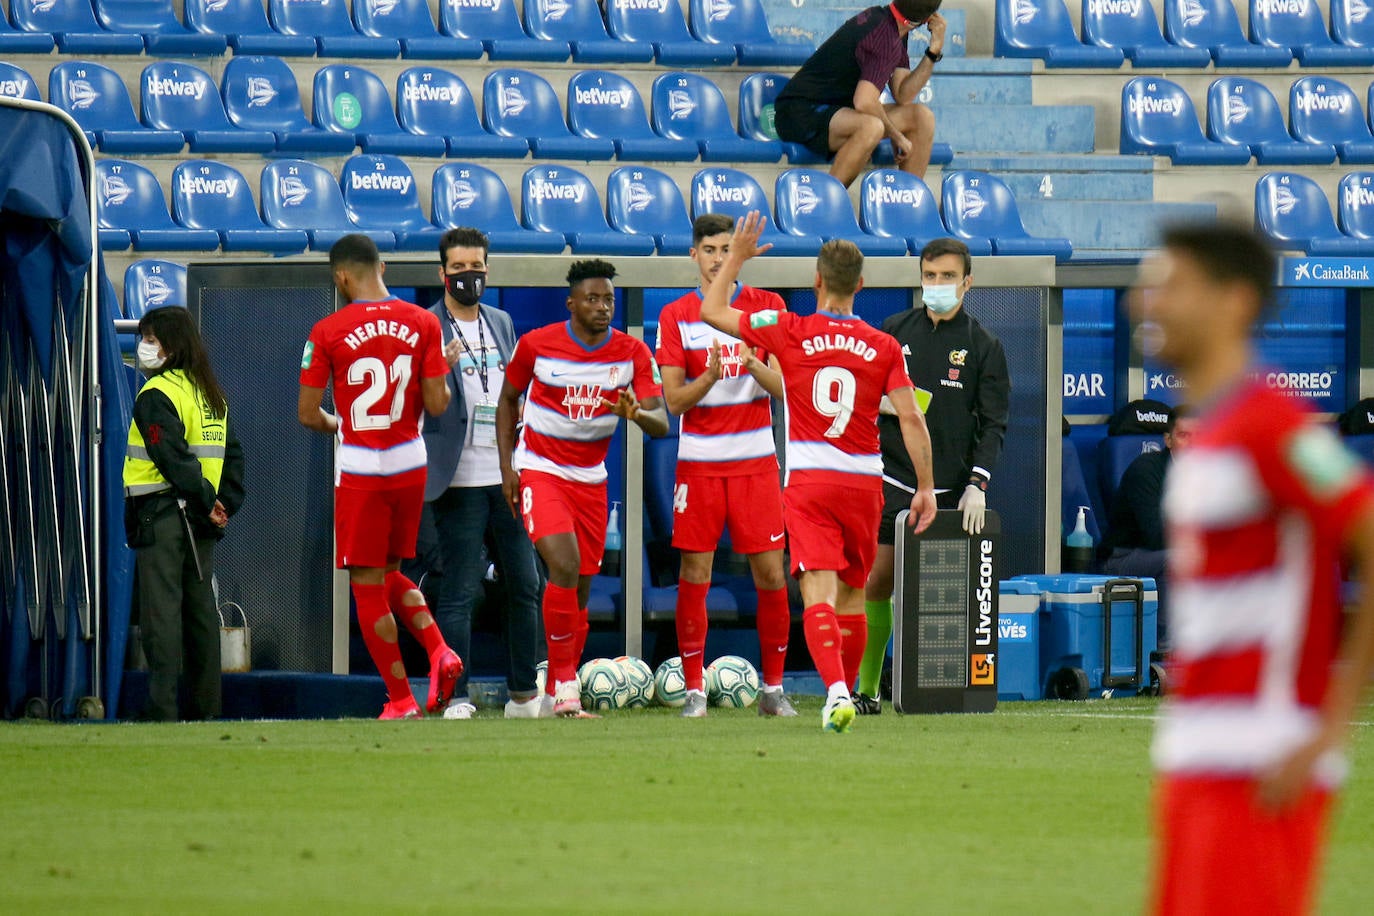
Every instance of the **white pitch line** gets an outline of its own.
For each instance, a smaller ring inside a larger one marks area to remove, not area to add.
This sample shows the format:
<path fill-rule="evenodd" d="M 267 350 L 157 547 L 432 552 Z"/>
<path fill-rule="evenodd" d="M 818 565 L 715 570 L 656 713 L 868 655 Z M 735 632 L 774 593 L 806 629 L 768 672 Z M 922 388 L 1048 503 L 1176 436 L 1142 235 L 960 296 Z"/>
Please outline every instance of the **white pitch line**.
<path fill-rule="evenodd" d="M 1032 711 L 1023 711 L 999 710 L 994 714 L 1002 716 L 1079 718 L 1138 720 L 1152 721 L 1162 718 L 1158 713 L 1137 713 L 1079 712 L 1070 710 L 1038 712 Z M 1364 728 L 1374 726 L 1374 721 L 1357 720 L 1351 723 L 1352 727 Z"/>

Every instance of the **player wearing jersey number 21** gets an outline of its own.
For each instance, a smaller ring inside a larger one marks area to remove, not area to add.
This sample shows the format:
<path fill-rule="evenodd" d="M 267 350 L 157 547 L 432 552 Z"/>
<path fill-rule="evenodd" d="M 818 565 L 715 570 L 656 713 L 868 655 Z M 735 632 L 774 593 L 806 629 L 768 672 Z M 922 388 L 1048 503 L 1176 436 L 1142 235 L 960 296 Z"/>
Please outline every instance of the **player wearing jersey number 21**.
<path fill-rule="evenodd" d="M 813 316 L 769 309 L 747 315 L 728 303 L 742 264 L 772 247 L 758 244 L 765 222 L 756 211 L 738 220 L 728 256 L 706 292 L 700 309 L 703 321 L 777 357 L 786 394 L 786 480 L 784 486 L 784 521 L 805 608 L 803 625 L 808 648 L 828 691 L 821 719 L 827 731 L 847 731 L 856 713 L 850 692 L 867 639 L 862 591 L 875 555 L 882 500 L 882 471 L 877 422 L 880 401 L 886 393 L 895 410 L 918 483 L 911 501 L 909 522 L 918 533 L 928 528 L 936 513 L 930 441 L 899 346 L 893 337 L 867 325 L 853 314 L 853 298 L 862 286 L 862 255 L 852 243 L 837 239 L 822 246 L 813 283 L 819 307 Z"/>

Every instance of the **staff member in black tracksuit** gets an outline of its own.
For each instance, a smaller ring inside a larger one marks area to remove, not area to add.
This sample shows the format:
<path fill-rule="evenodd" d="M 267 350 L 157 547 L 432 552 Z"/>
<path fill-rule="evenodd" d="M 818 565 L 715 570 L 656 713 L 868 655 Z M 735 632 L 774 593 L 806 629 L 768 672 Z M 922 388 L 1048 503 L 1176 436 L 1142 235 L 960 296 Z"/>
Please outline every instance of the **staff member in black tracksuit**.
<path fill-rule="evenodd" d="M 126 499 L 125 520 L 128 544 L 135 549 L 142 642 L 149 669 L 149 703 L 144 717 L 167 722 L 178 718 L 177 679 L 183 663 L 190 696 L 186 719 L 209 719 L 221 715 L 219 622 L 212 589 L 214 545 L 243 501 L 243 455 L 227 416 L 228 406 L 195 325 L 185 308 L 165 307 L 145 313 L 139 324 L 138 364 L 149 377 L 136 398 L 123 473 Z"/>
<path fill-rule="evenodd" d="M 972 284 L 972 261 L 967 247 L 956 239 L 944 238 L 931 241 L 921 252 L 922 307 L 888 316 L 881 327 L 900 342 L 931 435 L 937 504 L 942 509 L 961 509 L 964 529 L 972 535 L 982 530 L 986 505 L 985 492 L 1002 447 L 1007 426 L 1010 385 L 1005 355 L 1000 341 L 962 308 L 962 300 Z M 892 625 L 896 515 L 909 504 L 917 479 L 905 451 L 895 416 L 882 415 L 879 424 L 884 471 L 885 503 L 876 558 L 866 585 L 865 605 L 869 631 L 855 703 L 860 714 L 879 714 L 878 687 Z"/>

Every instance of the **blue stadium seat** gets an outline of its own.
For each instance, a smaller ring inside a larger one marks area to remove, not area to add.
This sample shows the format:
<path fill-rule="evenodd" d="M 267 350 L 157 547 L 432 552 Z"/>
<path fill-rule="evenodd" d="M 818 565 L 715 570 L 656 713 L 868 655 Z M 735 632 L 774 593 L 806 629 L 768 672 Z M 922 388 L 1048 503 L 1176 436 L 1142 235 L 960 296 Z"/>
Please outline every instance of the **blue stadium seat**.
<path fill-rule="evenodd" d="M 597 191 L 584 174 L 569 167 L 537 165 L 525 171 L 522 182 L 522 224 L 527 228 L 547 232 L 561 232 L 575 254 L 648 255 L 655 251 L 655 242 L 651 236 L 632 235 L 615 231 L 608 224 Z"/>
<path fill-rule="evenodd" d="M 819 237 L 800 237 L 782 233 L 776 226 L 768 200 L 757 181 L 745 172 L 730 168 L 713 168 L 699 170 L 693 177 L 691 188 L 691 214 L 693 219 L 705 213 L 722 213 L 736 219 L 755 209 L 768 218 L 761 241 L 773 244 L 772 254 L 779 256 L 814 256 L 823 242 Z"/>
<path fill-rule="evenodd" d="M 607 178 L 607 212 L 611 227 L 622 233 L 646 235 L 654 239 L 658 253 L 664 255 L 686 255 L 692 247 L 692 226 L 681 191 L 672 179 L 658 170 L 642 166 L 626 166 L 615 169 Z"/>
<path fill-rule="evenodd" d="M 1314 0 L 1300 3 L 1269 0 L 1249 0 L 1249 26 L 1251 40 L 1260 46 L 1279 48 L 1290 51 L 1303 67 L 1368 66 L 1374 63 L 1374 48 L 1360 48 L 1334 42 L 1327 30 L 1322 13 Z"/>
<path fill-rule="evenodd" d="M 288 35 L 314 37 L 319 56 L 350 58 L 397 58 L 400 52 L 400 42 L 393 38 L 379 38 L 360 35 L 354 27 L 349 17 L 347 4 L 342 2 L 300 2 L 296 0 L 268 0 L 268 10 L 271 23 L 278 32 Z"/>
<path fill-rule="evenodd" d="M 17 29 L 0 12 L 0 54 L 47 54 L 53 50 L 55 43 L 53 35 L 45 31 L 24 31 Z"/>
<path fill-rule="evenodd" d="M 179 131 L 185 136 L 191 152 L 243 153 L 272 151 L 276 144 L 276 137 L 272 131 L 242 129 L 229 121 L 217 86 L 208 73 L 190 64 L 178 62 L 156 62 L 144 68 L 141 78 L 141 116 L 144 123 L 155 129 Z"/>
<path fill-rule="evenodd" d="M 1166 42 L 1161 32 L 1154 7 L 1149 0 L 1130 2 L 1100 3 L 1095 0 L 1082 0 L 1082 30 L 1084 42 L 1103 47 L 1120 48 L 1135 67 L 1206 67 L 1211 61 L 1210 51 L 1204 48 L 1180 47 Z"/>
<path fill-rule="evenodd" d="M 1351 238 L 1342 234 L 1336 225 L 1325 193 L 1312 179 L 1294 173 L 1277 172 L 1264 175 L 1257 181 L 1255 191 L 1255 226 L 1280 248 L 1300 250 L 1310 255 L 1361 255 L 1374 253 L 1374 241 Z"/>
<path fill-rule="evenodd" d="M 576 74 L 569 80 L 567 96 L 568 123 L 573 132 L 583 137 L 613 141 L 617 158 L 624 160 L 646 161 L 653 160 L 690 162 L 697 158 L 699 150 L 695 141 L 662 138 L 650 128 L 642 99 L 634 85 L 622 76 L 605 70 L 588 70 Z"/>
<path fill-rule="evenodd" d="M 219 236 L 221 249 L 225 251 L 263 251 L 277 253 L 294 253 L 304 251 L 309 243 L 305 231 L 269 228 L 262 220 L 255 204 L 250 183 L 237 169 L 216 161 L 197 159 L 180 162 L 173 172 L 171 191 L 173 217 L 177 223 L 188 228 L 214 230 Z"/>
<path fill-rule="evenodd" d="M 996 255 L 1053 255 L 1057 261 L 1068 260 L 1073 250 L 1067 238 L 1031 237 L 1024 228 L 1015 199 L 1006 184 L 994 176 L 978 171 L 955 171 L 945 173 L 942 184 L 942 215 L 951 235 L 963 239 L 990 239 Z"/>
<path fill-rule="evenodd" d="M 697 143 L 703 161 L 778 162 L 784 150 L 780 141 L 748 139 L 737 134 L 721 91 L 712 81 L 700 75 L 675 71 L 662 74 L 655 79 L 652 88 L 651 115 L 653 128 L 659 135 L 678 140 L 690 140 Z"/>
<path fill-rule="evenodd" d="M 377 154 L 359 154 L 344 162 L 340 178 L 345 209 L 352 222 L 360 228 L 391 231 L 395 236 L 397 250 L 436 250 L 442 231 L 427 219 L 420 209 L 418 189 L 414 175 L 406 164 L 397 156 Z"/>
<path fill-rule="evenodd" d="M 1259 164 L 1328 164 L 1336 159 L 1336 150 L 1328 144 L 1311 144 L 1294 140 L 1285 127 L 1282 112 L 1273 94 L 1262 84 L 1254 80 L 1238 77 L 1224 77 L 1213 81 L 1208 93 L 1208 136 L 1213 140 L 1248 147 Z"/>
<path fill-rule="evenodd" d="M 138 121 L 128 92 L 121 78 L 111 69 L 90 61 L 73 60 L 60 62 L 49 72 L 48 101 L 72 115 L 85 132 L 89 141 L 105 153 L 175 153 L 181 150 L 185 142 L 183 135 L 178 131 L 151 130 Z"/>
<path fill-rule="evenodd" d="M 35 101 L 42 101 L 36 82 L 30 74 L 20 67 L 8 63 L 0 62 L 0 97 L 19 98 Z"/>
<path fill-rule="evenodd" d="M 145 48 L 142 35 L 110 32 L 97 23 L 91 4 L 82 0 L 63 2 L 34 2 L 30 0 L 12 0 L 9 4 L 11 22 L 20 32 L 46 34 L 55 40 L 58 51 L 65 55 L 100 54 L 141 54 Z"/>
<path fill-rule="evenodd" d="M 1342 45 L 1355 48 L 1365 49 L 1374 48 L 1374 15 L 1370 15 L 1374 8 L 1368 0 L 1329 0 L 1331 33 L 1333 38 Z"/>
<path fill-rule="evenodd" d="M 148 258 L 133 262 L 125 269 L 123 287 L 123 316 L 133 321 L 142 318 L 148 311 L 163 307 L 186 307 L 187 268 L 180 263 L 159 259 Z"/>
<path fill-rule="evenodd" d="M 1209 49 L 1216 66 L 1239 67 L 1286 67 L 1292 60 L 1292 53 L 1286 49 L 1262 47 L 1248 42 L 1241 30 L 1237 14 L 1231 0 L 1163 0 L 1166 38 L 1176 46 Z"/>
<path fill-rule="evenodd" d="M 772 33 L 759 0 L 689 0 L 689 28 L 699 41 L 732 46 L 736 49 L 739 64 L 749 67 L 766 66 L 799 66 L 807 60 L 815 49 L 809 44 L 778 42 Z"/>
<path fill-rule="evenodd" d="M 553 158 L 591 160 L 611 159 L 615 153 L 615 143 L 609 139 L 593 139 L 574 135 L 567 126 L 557 97 L 547 80 L 531 71 L 510 68 L 492 71 L 485 78 L 483 90 L 483 123 L 488 131 L 499 136 L 526 138 L 536 158 Z"/>
<path fill-rule="evenodd" d="M 838 238 L 853 241 L 866 256 L 905 256 L 908 252 L 908 244 L 905 238 L 882 237 L 865 233 L 858 225 L 847 189 L 837 180 L 824 171 L 806 168 L 792 168 L 778 174 L 775 184 L 774 210 L 779 229 L 793 236 L 818 236 L 826 241 Z"/>
<path fill-rule="evenodd" d="M 614 38 L 625 41 L 650 43 L 654 49 L 656 62 L 662 66 L 689 68 L 732 65 L 736 60 L 737 54 L 733 46 L 707 43 L 695 40 L 688 30 L 681 8 L 677 3 L 644 2 L 640 0 L 611 0 L 605 7 L 607 32 Z"/>
<path fill-rule="evenodd" d="M 1191 99 L 1181 87 L 1166 79 L 1155 77 L 1136 77 L 1123 86 L 1121 104 L 1120 149 L 1122 153 L 1168 156 L 1175 165 L 1246 165 L 1250 160 L 1249 149 L 1208 140 L 1203 134 Z"/>
<path fill-rule="evenodd" d="M 508 190 L 504 181 L 488 168 L 472 163 L 449 163 L 435 170 L 431 184 L 431 209 L 433 223 L 446 229 L 464 226 L 479 227 L 487 235 L 492 252 L 560 254 L 567 245 L 562 232 L 545 232 L 526 229 L 517 222 Z"/>
<path fill-rule="evenodd" d="M 570 49 L 566 42 L 547 42 L 532 38 L 523 29 L 513 0 L 441 0 L 440 30 L 443 34 L 459 38 L 480 40 L 485 48 L 488 60 L 497 61 L 513 60 L 539 62 L 560 62 L 569 59 Z"/>
<path fill-rule="evenodd" d="M 529 151 L 529 142 L 523 138 L 498 136 L 488 133 L 480 124 L 472 97 L 465 83 L 455 74 L 446 70 L 427 66 L 409 68 L 398 77 L 396 93 L 398 117 L 401 127 L 411 133 L 445 138 L 449 157 L 524 158 Z"/>
<path fill-rule="evenodd" d="M 570 46 L 573 60 L 582 63 L 648 63 L 653 59 L 654 51 L 652 44 L 613 39 L 608 35 L 597 0 L 525 0 L 523 7 L 526 29 L 532 37 L 544 41 L 565 42 Z"/>
<path fill-rule="evenodd" d="M 918 255 L 927 243 L 937 238 L 948 237 L 950 233 L 943 223 L 939 211 L 939 201 L 920 178 L 898 169 L 873 169 L 864 175 L 860 187 L 859 225 L 864 231 L 874 236 L 905 240 L 911 254 Z M 963 239 L 973 255 L 990 255 L 993 250 L 989 239 Z"/>
<path fill-rule="evenodd" d="M 1339 185 L 1337 215 L 1339 228 L 1345 236 L 1374 242 L 1374 172 L 1358 171 L 1343 176 Z"/>
<path fill-rule="evenodd" d="M 317 49 L 314 36 L 284 35 L 276 32 L 269 22 L 261 0 L 184 0 L 184 13 L 187 25 L 197 31 L 225 36 L 230 47 L 238 54 L 296 56 L 313 56 Z"/>
<path fill-rule="evenodd" d="M 403 131 L 397 120 L 389 93 L 379 77 L 366 69 L 340 64 L 324 66 L 315 74 L 313 90 L 313 113 L 315 125 L 325 130 L 353 135 L 359 147 L 365 152 L 384 153 L 413 156 L 444 156 L 448 148 L 442 137 L 416 135 Z"/>
<path fill-rule="evenodd" d="M 401 57 L 409 59 L 480 59 L 485 50 L 480 40 L 456 38 L 438 33 L 427 0 L 353 0 L 352 13 L 356 30 L 364 36 L 399 40 L 401 49 Z"/>
<path fill-rule="evenodd" d="M 212 251 L 219 247 L 219 234 L 211 230 L 189 229 L 177 226 L 170 216 L 162 189 L 153 173 L 142 165 L 118 159 L 97 159 L 95 166 L 98 222 L 101 247 L 106 250 L 125 250 L 131 241 L 136 251 L 159 250 Z"/>
<path fill-rule="evenodd" d="M 1289 120 L 1293 136 L 1304 143 L 1331 145 L 1335 148 L 1342 163 L 1374 163 L 1374 139 L 1357 95 L 1348 85 L 1333 78 L 1312 76 L 1298 79 L 1291 86 L 1289 96 Z"/>
<path fill-rule="evenodd" d="M 775 124 L 774 104 L 777 97 L 788 82 L 788 78 L 780 73 L 759 72 L 748 75 L 740 84 L 738 103 L 739 134 L 748 139 L 767 142 L 781 142 L 789 164 L 818 164 L 826 161 L 798 142 L 779 141 Z"/>
<path fill-rule="evenodd" d="M 1079 41 L 1062 0 L 996 0 L 994 52 L 998 57 L 1042 59 L 1047 67 L 1062 68 L 1112 68 L 1120 66 L 1124 56 L 1121 48 L 1086 44 Z"/>
<path fill-rule="evenodd" d="M 111 32 L 141 35 L 147 54 L 163 56 L 193 56 L 222 55 L 228 46 L 225 35 L 190 30 L 176 16 L 172 5 L 164 0 L 94 0 L 95 12 L 100 23 Z"/>
<path fill-rule="evenodd" d="M 356 147 L 356 139 L 352 133 L 334 133 L 311 125 L 304 115 L 297 81 L 290 67 L 280 57 L 236 56 L 226 64 L 221 86 L 222 97 L 229 120 L 243 130 L 271 131 L 276 139 L 275 151 L 288 154 L 348 154 Z"/>
<path fill-rule="evenodd" d="M 339 183 L 329 171 L 314 163 L 297 159 L 286 159 L 271 162 L 263 168 L 260 179 L 260 201 L 265 222 L 274 228 L 304 230 L 307 234 L 311 251 L 327 251 L 344 235 L 359 232 L 369 236 L 383 252 L 395 249 L 395 235 L 389 231 L 361 229 L 352 223 L 345 208 Z"/>

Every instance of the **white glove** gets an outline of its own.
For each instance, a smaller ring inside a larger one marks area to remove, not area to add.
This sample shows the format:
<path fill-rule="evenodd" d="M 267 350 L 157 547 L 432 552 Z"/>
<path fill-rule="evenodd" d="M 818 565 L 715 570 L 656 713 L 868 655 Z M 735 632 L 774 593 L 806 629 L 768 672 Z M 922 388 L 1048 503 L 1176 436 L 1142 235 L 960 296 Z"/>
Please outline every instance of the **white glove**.
<path fill-rule="evenodd" d="M 982 489 L 974 484 L 969 484 L 966 488 L 958 503 L 958 508 L 963 514 L 963 527 L 967 534 L 979 534 L 983 530 L 986 510 L 986 496 Z"/>

